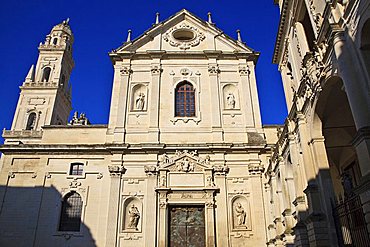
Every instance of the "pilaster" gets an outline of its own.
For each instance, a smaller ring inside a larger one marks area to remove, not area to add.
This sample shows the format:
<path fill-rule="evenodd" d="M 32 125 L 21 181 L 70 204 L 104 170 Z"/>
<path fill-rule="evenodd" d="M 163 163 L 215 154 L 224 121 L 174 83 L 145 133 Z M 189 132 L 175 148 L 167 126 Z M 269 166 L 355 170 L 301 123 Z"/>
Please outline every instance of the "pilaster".
<path fill-rule="evenodd" d="M 106 242 L 105 247 L 113 247 L 117 246 L 118 222 L 119 224 L 119 209 L 121 189 L 121 179 L 126 170 L 122 165 L 122 159 L 117 159 L 112 161 L 112 165 L 109 165 L 108 168 L 110 175 L 110 187 L 108 207 L 107 225 L 106 238 Z"/>

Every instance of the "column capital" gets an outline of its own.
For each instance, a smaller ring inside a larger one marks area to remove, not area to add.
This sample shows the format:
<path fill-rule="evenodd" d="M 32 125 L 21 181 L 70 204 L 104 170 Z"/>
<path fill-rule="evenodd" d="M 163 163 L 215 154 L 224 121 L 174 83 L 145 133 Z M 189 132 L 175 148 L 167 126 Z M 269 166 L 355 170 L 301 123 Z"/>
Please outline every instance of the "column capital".
<path fill-rule="evenodd" d="M 122 167 L 124 166 L 114 165 L 109 165 L 108 168 L 110 175 L 113 178 L 119 178 L 126 172 L 126 168 Z"/>
<path fill-rule="evenodd" d="M 216 75 L 220 73 L 220 70 L 217 64 L 209 64 L 208 67 L 208 71 L 210 75 Z"/>
<path fill-rule="evenodd" d="M 125 75 L 128 76 L 129 75 L 133 72 L 131 68 L 127 66 L 124 66 L 120 68 L 120 71 L 121 75 Z"/>

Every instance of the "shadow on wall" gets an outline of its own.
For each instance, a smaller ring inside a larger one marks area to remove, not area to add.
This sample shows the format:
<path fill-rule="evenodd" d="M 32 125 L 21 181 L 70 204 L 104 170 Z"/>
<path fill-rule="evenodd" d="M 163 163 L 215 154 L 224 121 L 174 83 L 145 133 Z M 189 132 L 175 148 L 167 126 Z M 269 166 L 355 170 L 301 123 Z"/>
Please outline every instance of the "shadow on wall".
<path fill-rule="evenodd" d="M 77 246 L 92 247 L 96 246 L 95 241 L 89 229 L 84 223 L 83 218 L 85 205 L 82 197 L 78 198 L 78 192 L 68 191 L 65 195 L 61 195 L 54 187 L 18 187 L 0 186 L 0 246 L 13 247 L 28 247 L 32 246 L 43 247 L 68 247 Z M 60 229 L 74 229 L 71 231 L 60 231 Z M 64 225 L 60 226 L 62 220 Z M 78 219 L 79 214 L 81 220 Z M 64 216 L 62 217 L 62 210 Z"/>
<path fill-rule="evenodd" d="M 286 246 L 337 246 L 341 247 L 348 246 L 354 246 L 363 247 L 370 246 L 370 242 L 361 201 L 359 195 L 354 194 L 355 188 L 347 184 L 343 184 L 344 188 L 344 196 L 339 199 L 335 194 L 329 169 L 321 169 L 315 179 L 309 181 L 307 187 L 304 191 L 309 207 L 305 210 L 297 211 L 295 215 L 297 223 L 294 229 L 295 240 L 293 245 Z"/>

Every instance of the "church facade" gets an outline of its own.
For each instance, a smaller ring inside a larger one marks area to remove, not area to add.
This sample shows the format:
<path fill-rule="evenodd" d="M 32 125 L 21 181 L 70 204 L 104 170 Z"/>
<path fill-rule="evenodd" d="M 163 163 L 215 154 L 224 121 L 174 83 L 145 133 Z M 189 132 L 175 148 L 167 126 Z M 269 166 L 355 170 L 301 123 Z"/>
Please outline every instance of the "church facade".
<path fill-rule="evenodd" d="M 39 48 L 39 56 L 36 66 L 32 66 L 23 84 L 11 129 L 3 132 L 5 142 L 1 149 L 3 153 L 0 177 L 0 195 L 2 199 L 0 219 L 0 246 L 11 246 L 55 246 L 266 246 L 266 220 L 263 172 L 277 138 L 276 127 L 262 128 L 255 75 L 255 67 L 259 54 L 244 44 L 239 36 L 238 40 L 232 39 L 215 26 L 210 17 L 206 22 L 184 9 L 164 21 L 159 22 L 134 41 L 129 34 L 127 42 L 109 54 L 114 68 L 113 87 L 108 125 L 91 125 L 85 115 L 76 113 L 70 121 L 71 101 L 69 79 L 74 64 L 72 54 L 73 36 L 68 20 L 55 26 Z"/>
<path fill-rule="evenodd" d="M 23 83 L 11 130 L 2 131 L 5 142 L 1 147 L 0 196 L 0 246 L 122 246 L 172 247 L 177 246 L 211 247 L 216 246 L 370 246 L 370 69 L 370 2 L 366 0 L 341 1 L 307 0 L 275 0 L 281 14 L 273 60 L 281 73 L 288 111 L 287 118 L 283 126 L 262 126 L 256 85 L 255 68 L 259 53 L 244 44 L 239 33 L 236 41 L 216 27 L 209 16 L 206 22 L 184 9 L 160 23 L 158 14 L 155 25 L 133 41 L 129 31 L 127 42 L 109 54 L 114 70 L 114 75 L 108 125 L 92 125 L 85 115 L 76 112 L 70 121 L 71 99 L 69 80 L 74 64 L 72 54 L 73 36 L 68 20 L 56 25 L 40 46 L 37 64 L 31 68 Z"/>

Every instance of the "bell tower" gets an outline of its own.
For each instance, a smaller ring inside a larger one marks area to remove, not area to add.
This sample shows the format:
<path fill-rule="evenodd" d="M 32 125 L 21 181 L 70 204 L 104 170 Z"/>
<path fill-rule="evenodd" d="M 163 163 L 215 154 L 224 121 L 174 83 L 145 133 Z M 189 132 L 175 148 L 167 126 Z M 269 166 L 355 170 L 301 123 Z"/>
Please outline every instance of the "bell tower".
<path fill-rule="evenodd" d="M 74 64 L 72 53 L 73 35 L 69 25 L 69 18 L 61 23 L 53 27 L 51 31 L 46 37 L 45 41 L 38 46 L 39 54 L 36 66 L 32 65 L 21 87 L 21 91 L 11 129 L 14 130 L 40 130 L 43 125 L 63 125 L 67 124 L 69 115 L 71 110 L 71 88 L 69 84 L 69 80 Z"/>

